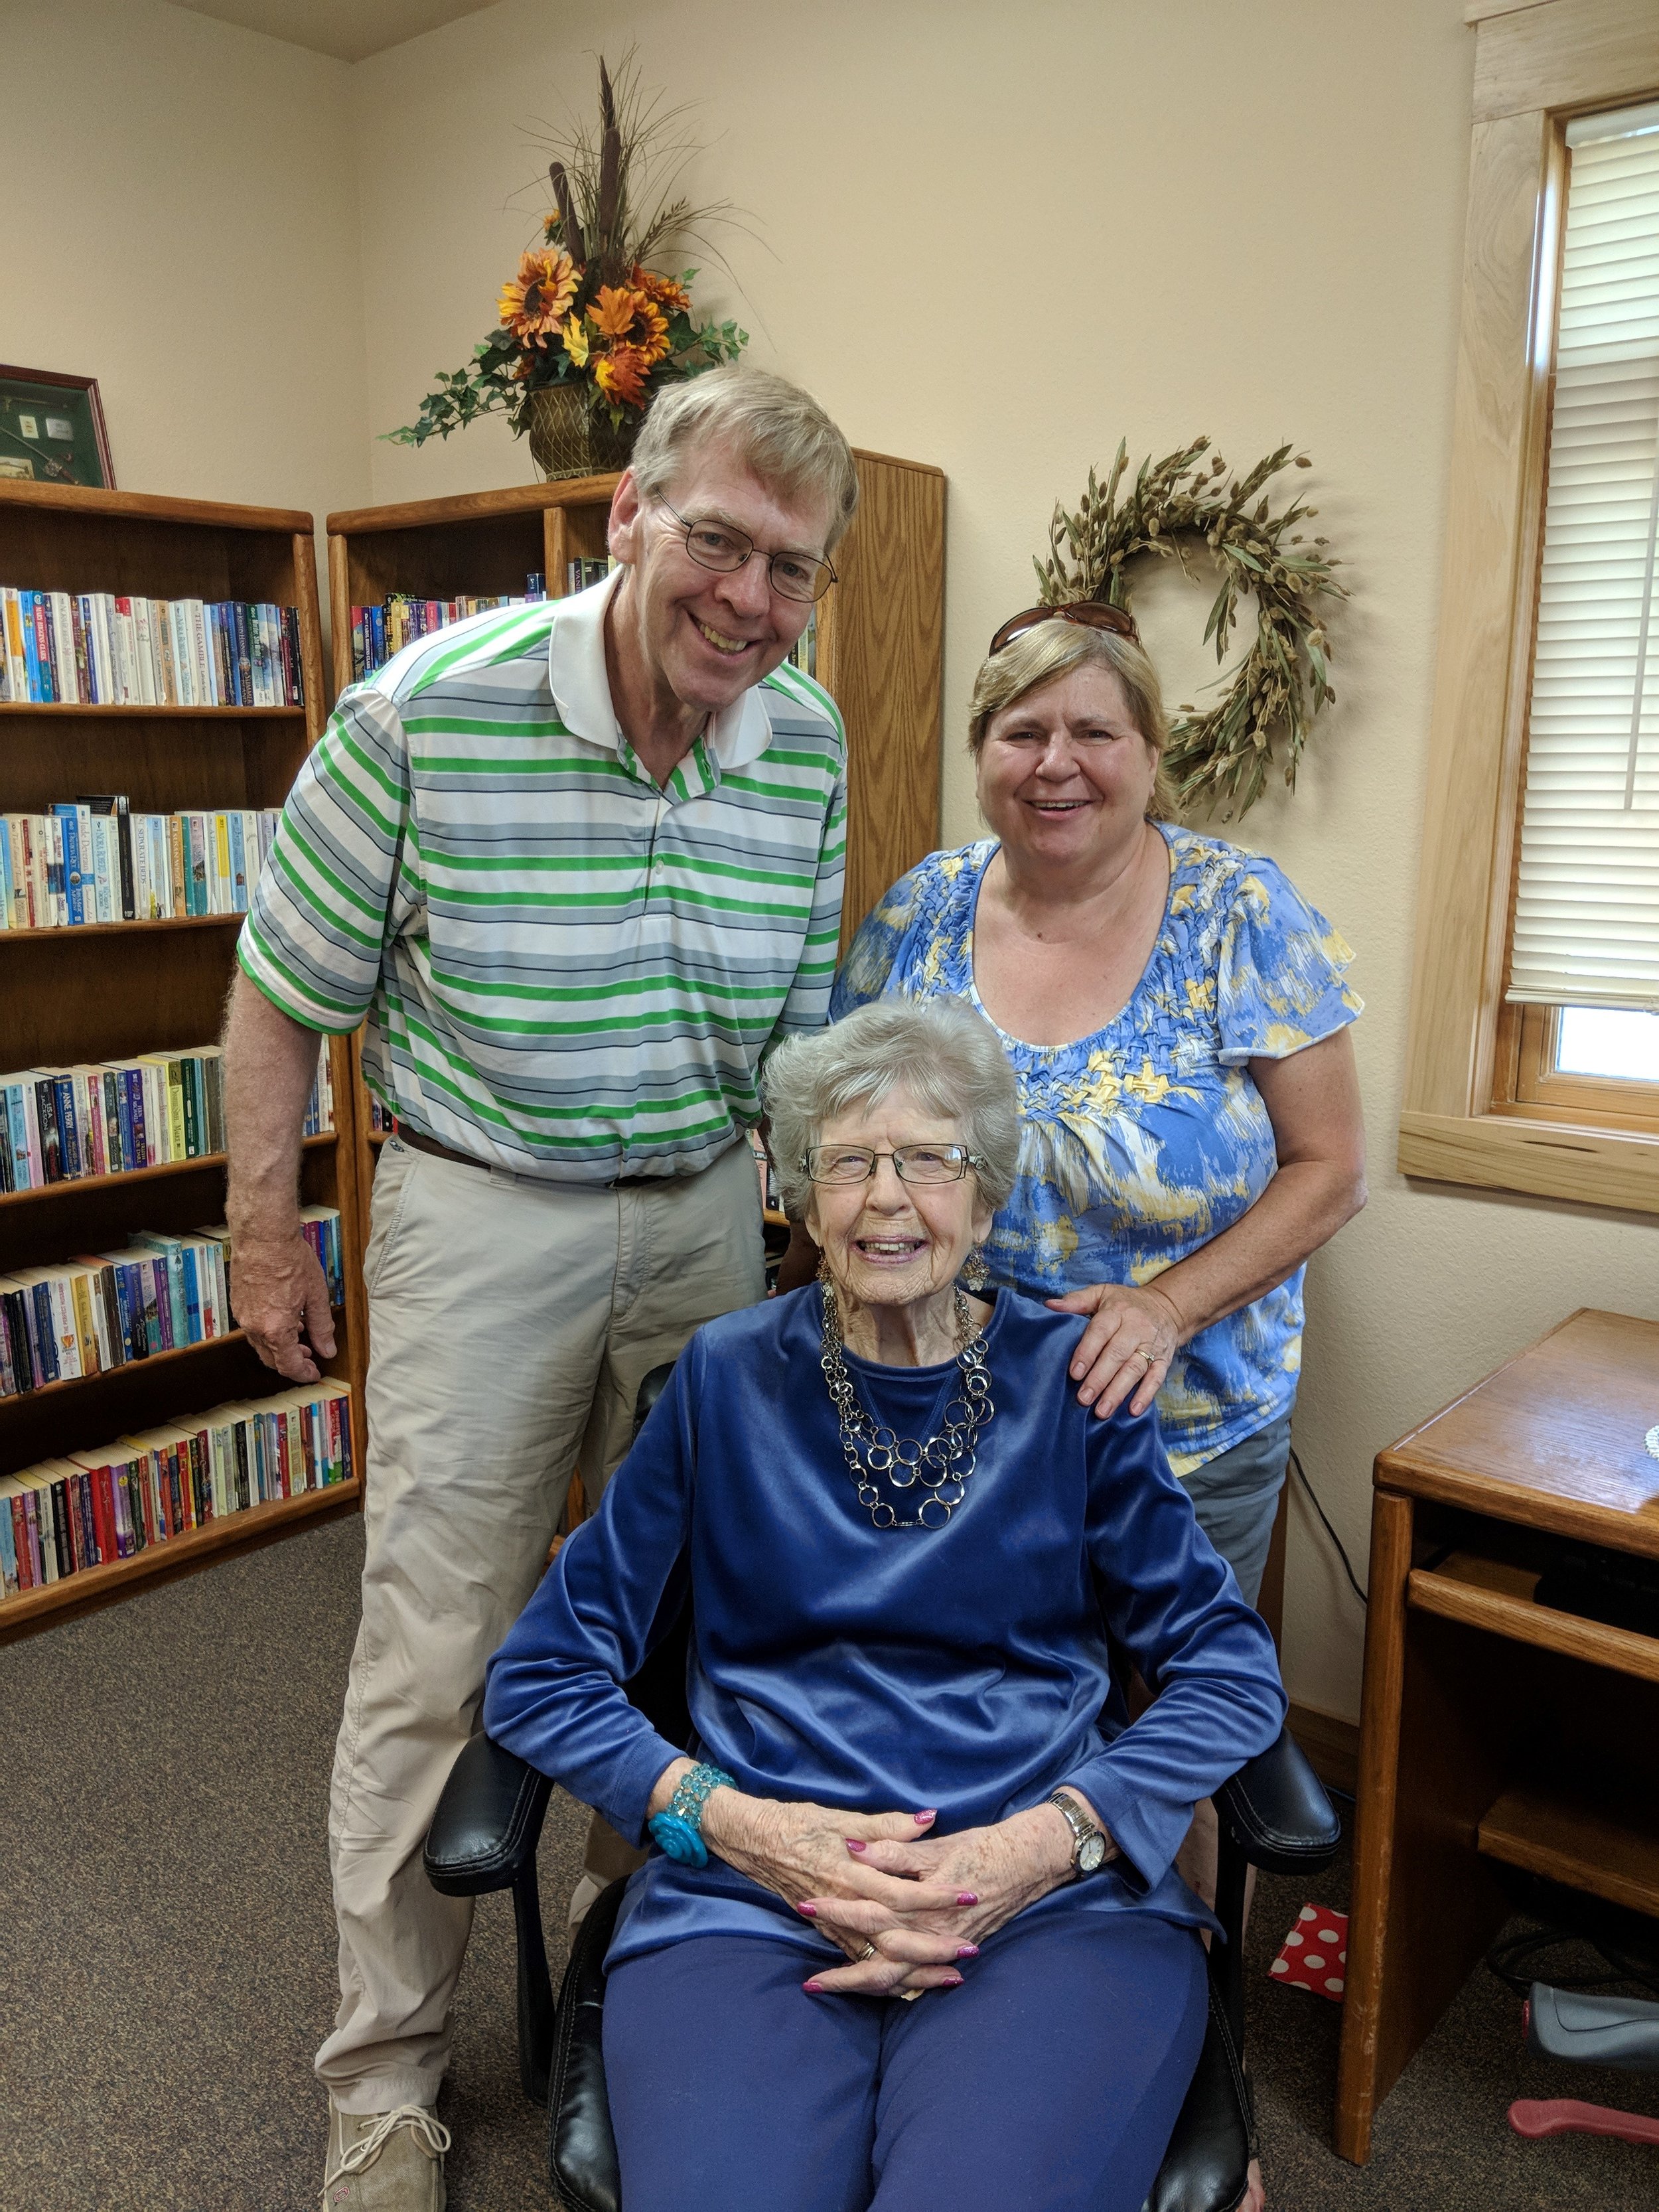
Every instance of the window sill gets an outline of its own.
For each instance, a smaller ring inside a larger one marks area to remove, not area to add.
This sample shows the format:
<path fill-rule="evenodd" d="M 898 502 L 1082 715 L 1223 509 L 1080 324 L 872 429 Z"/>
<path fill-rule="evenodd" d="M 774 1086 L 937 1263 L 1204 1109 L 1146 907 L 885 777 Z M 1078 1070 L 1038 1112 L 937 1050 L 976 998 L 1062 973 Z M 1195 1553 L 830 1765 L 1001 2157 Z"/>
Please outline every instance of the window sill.
<path fill-rule="evenodd" d="M 1659 1134 L 1616 1131 L 1566 1121 L 1549 1121 L 1495 1114 L 1461 1117 L 1407 1110 L 1401 1116 L 1398 1166 L 1407 1176 L 1572 1200 L 1659 1215 Z"/>

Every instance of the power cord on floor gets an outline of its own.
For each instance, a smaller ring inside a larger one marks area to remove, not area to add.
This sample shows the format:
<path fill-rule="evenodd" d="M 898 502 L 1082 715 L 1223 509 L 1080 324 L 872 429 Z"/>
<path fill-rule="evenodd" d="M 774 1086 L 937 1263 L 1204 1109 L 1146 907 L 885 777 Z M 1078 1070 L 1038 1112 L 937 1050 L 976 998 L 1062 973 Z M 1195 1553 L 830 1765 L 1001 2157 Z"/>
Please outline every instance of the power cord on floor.
<path fill-rule="evenodd" d="M 1368 1606 L 1368 1593 L 1358 1581 L 1346 1548 L 1322 1506 L 1292 1445 L 1289 1453 L 1289 1463 L 1338 1554 L 1347 1579 L 1362 1606 Z"/>

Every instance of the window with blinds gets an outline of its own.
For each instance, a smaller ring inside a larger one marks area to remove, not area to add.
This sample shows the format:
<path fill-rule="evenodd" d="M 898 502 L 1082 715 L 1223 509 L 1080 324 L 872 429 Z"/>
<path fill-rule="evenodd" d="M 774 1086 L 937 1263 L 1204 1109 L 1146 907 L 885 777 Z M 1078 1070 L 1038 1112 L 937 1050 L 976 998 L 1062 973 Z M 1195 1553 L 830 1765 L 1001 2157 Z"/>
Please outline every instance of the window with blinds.
<path fill-rule="evenodd" d="M 1659 103 L 1571 122 L 1550 448 L 1509 998 L 1522 1004 L 1659 1010 Z"/>

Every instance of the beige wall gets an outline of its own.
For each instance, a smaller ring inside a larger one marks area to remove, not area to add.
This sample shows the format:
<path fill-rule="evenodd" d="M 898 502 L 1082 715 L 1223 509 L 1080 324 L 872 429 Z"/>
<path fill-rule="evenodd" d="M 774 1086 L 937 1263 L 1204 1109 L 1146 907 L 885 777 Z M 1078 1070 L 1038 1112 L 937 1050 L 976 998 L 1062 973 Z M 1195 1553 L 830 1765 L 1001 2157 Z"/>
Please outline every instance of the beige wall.
<path fill-rule="evenodd" d="M 357 66 L 371 422 L 378 431 L 410 417 L 432 368 L 461 362 L 543 200 L 503 204 L 539 167 L 516 125 L 592 96 L 592 51 L 638 42 L 649 77 L 702 106 L 711 153 L 696 181 L 754 210 L 765 248 L 738 240 L 729 255 L 743 288 L 704 281 L 698 299 L 745 322 L 757 355 L 815 388 L 857 443 L 939 463 L 950 477 L 945 838 L 975 833 L 973 788 L 955 738 L 981 644 L 1000 617 L 1026 602 L 1049 510 L 1127 435 L 1136 458 L 1206 431 L 1240 463 L 1293 438 L 1314 454 L 1310 485 L 1355 598 L 1334 624 L 1339 700 L 1292 797 L 1276 788 L 1243 827 L 1348 933 L 1369 1011 L 1357 1030 L 1373 1156 L 1371 1207 L 1314 1262 L 1298 1446 L 1363 1573 L 1371 1459 L 1380 1446 L 1581 1303 L 1659 1316 L 1659 1224 L 1404 1183 L 1392 1166 L 1405 1035 L 1449 437 L 1473 54 L 1459 0 L 1045 0 L 1012 15 L 1001 0 L 846 0 L 832 9 L 720 0 L 545 6 L 505 4 Z M 1297 1513 L 1291 1559 L 1287 1673 L 1301 1700 L 1347 1715 L 1357 1711 L 1362 1618 L 1313 1522 Z M 472 433 L 437 451 L 375 447 L 376 498 L 524 480 L 527 458 L 501 434 Z M 1202 678 L 1200 595 L 1174 583 L 1147 603 L 1177 700 Z"/>
<path fill-rule="evenodd" d="M 368 494 L 355 182 L 346 64 L 151 0 L 53 0 L 46 6 L 0 0 L 0 360 L 98 377 L 118 486 L 125 489 L 303 507 L 315 513 Z"/>
<path fill-rule="evenodd" d="M 1443 519 L 1472 51 L 1459 0 L 1043 0 L 1012 14 L 1000 0 L 843 0 L 833 9 L 750 0 L 514 0 L 349 68 L 143 0 L 13 14 L 0 0 L 9 75 L 24 38 L 39 96 L 10 103 L 0 153 L 9 244 L 0 356 L 100 374 L 124 483 L 328 507 L 527 481 L 528 454 L 494 425 L 416 453 L 377 442 L 492 324 L 495 292 L 534 224 L 543 157 L 521 127 L 592 96 L 592 52 L 638 42 L 647 78 L 696 102 L 714 148 L 693 181 L 753 210 L 760 240 L 730 246 L 739 289 L 711 276 L 697 296 L 755 332 L 754 355 L 811 385 L 860 444 L 939 463 L 950 477 L 945 837 L 974 833 L 973 788 L 955 738 L 981 644 L 999 617 L 1026 602 L 1049 510 L 1127 435 L 1136 458 L 1206 430 L 1239 463 L 1290 437 L 1313 453 L 1312 489 L 1355 598 L 1334 625 L 1338 698 L 1293 798 L 1275 788 L 1244 825 L 1350 936 L 1369 1010 L 1357 1033 L 1374 1156 L 1371 1208 L 1314 1263 L 1299 1447 L 1334 1519 L 1363 1566 L 1375 1450 L 1581 1303 L 1659 1316 L 1659 1225 L 1549 1204 L 1407 1186 L 1394 1170 Z M 1298 1698 L 1343 1714 L 1357 1710 L 1361 1620 L 1318 1531 L 1300 1511 L 1292 1526 L 1287 1671 Z M 1142 602 L 1176 700 L 1201 678 L 1200 595 L 1172 580 Z"/>

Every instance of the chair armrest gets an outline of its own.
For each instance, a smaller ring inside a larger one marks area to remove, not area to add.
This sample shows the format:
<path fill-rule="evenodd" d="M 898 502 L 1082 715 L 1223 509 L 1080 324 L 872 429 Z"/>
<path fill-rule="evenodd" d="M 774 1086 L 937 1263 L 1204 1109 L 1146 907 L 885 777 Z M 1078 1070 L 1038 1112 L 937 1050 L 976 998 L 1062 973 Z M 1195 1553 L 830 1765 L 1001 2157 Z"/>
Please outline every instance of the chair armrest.
<path fill-rule="evenodd" d="M 1334 1855 L 1342 1838 L 1341 1823 L 1304 1753 L 1286 1729 L 1271 1747 L 1247 1763 L 1215 1794 L 1218 1809 L 1234 1840 L 1250 1863 L 1271 1873 L 1291 1874 L 1322 1868 Z"/>
<path fill-rule="evenodd" d="M 424 1871 L 434 1888 L 447 1895 L 471 1895 L 511 1887 L 533 1863 L 552 1784 L 546 1777 L 482 1734 L 465 1746 L 447 1780 L 428 1833 L 423 1855 Z"/>

